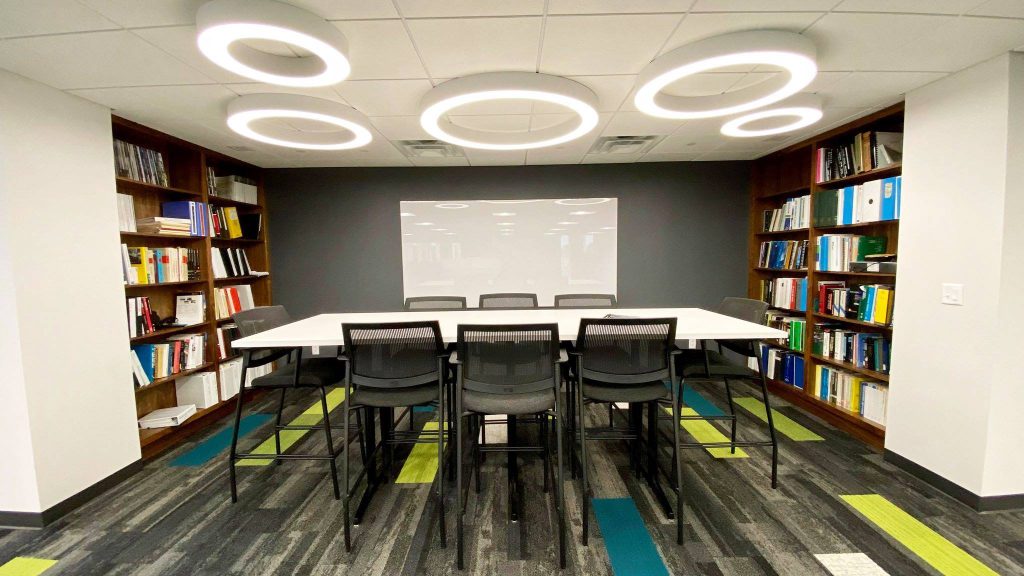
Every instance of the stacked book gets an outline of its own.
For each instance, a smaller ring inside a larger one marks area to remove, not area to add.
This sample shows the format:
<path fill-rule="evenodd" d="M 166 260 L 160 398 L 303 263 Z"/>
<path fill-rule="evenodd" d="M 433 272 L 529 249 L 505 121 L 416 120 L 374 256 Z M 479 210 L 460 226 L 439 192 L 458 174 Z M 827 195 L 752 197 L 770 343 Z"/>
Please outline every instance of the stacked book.
<path fill-rule="evenodd" d="M 235 285 L 215 289 L 215 301 L 216 319 L 223 319 L 228 318 L 235 313 L 244 310 L 248 310 L 255 307 L 250 285 Z"/>
<path fill-rule="evenodd" d="M 825 234 L 817 238 L 817 247 L 816 270 L 822 271 L 845 272 L 851 271 L 850 263 L 854 261 L 863 261 L 867 256 L 886 253 L 887 238 L 883 236 L 869 236 L 834 234 Z"/>
<path fill-rule="evenodd" d="M 216 373 L 209 371 L 189 375 L 180 379 L 175 382 L 177 402 L 182 405 L 192 404 L 198 409 L 204 409 L 214 406 L 218 401 L 218 386 Z"/>
<path fill-rule="evenodd" d="M 894 303 L 894 287 L 890 285 L 873 284 L 847 287 L 844 282 L 830 281 L 818 282 L 818 292 L 817 313 L 882 325 L 891 325 Z"/>
<path fill-rule="evenodd" d="M 122 265 L 125 282 L 130 285 L 153 284 L 171 282 L 195 281 L 200 279 L 199 250 L 181 247 L 163 247 L 159 248 L 143 247 L 132 247 L 122 244 Z"/>
<path fill-rule="evenodd" d="M 857 332 L 826 324 L 827 325 L 815 325 L 813 337 L 812 350 L 814 354 L 843 362 L 849 363 L 859 368 L 863 368 L 881 373 L 888 373 L 891 359 L 891 345 L 889 339 L 880 334 Z"/>
<path fill-rule="evenodd" d="M 802 317 L 793 316 L 774 311 L 770 311 L 766 314 L 769 327 L 788 332 L 788 338 L 778 340 L 778 344 L 786 346 L 790 349 L 796 351 L 803 351 L 804 345 L 806 326 L 806 319 Z"/>
<path fill-rule="evenodd" d="M 808 244 L 807 240 L 789 240 L 785 241 L 769 241 L 760 243 L 759 268 L 798 270 L 804 270 L 808 267 L 806 263 Z"/>
<path fill-rule="evenodd" d="M 810 220 L 810 195 L 788 199 L 782 207 L 770 210 L 765 210 L 763 214 L 763 227 L 762 231 L 767 232 L 781 231 L 808 228 Z"/>
<path fill-rule="evenodd" d="M 152 311 L 148 297 L 133 297 L 126 300 L 128 319 L 131 339 L 137 337 L 152 333 L 156 331 L 156 321 L 158 320 Z"/>
<path fill-rule="evenodd" d="M 191 236 L 192 222 L 187 219 L 163 217 L 149 217 L 137 220 L 137 228 L 138 232 L 150 234 L 157 234 L 173 236 Z"/>
<path fill-rule="evenodd" d="M 116 172 L 118 177 L 128 178 L 146 183 L 162 186 L 170 186 L 162 153 L 116 139 L 113 141 Z"/>
<path fill-rule="evenodd" d="M 211 260 L 214 277 L 219 279 L 253 275 L 245 250 L 241 248 L 223 248 L 213 247 L 211 251 Z"/>
<path fill-rule="evenodd" d="M 783 351 L 763 345 L 761 349 L 762 361 L 765 371 L 765 376 L 770 379 L 784 382 L 800 389 L 804 389 L 805 360 L 801 354 Z"/>
<path fill-rule="evenodd" d="M 165 342 L 135 345 L 131 347 L 132 355 L 133 374 L 137 383 L 140 387 L 148 385 L 154 380 L 167 377 L 180 372 L 197 368 L 205 363 L 206 334 L 184 334 L 171 337 Z"/>
<path fill-rule="evenodd" d="M 818 192 L 814 199 L 813 222 L 816 227 L 847 225 L 899 219 L 902 182 L 902 176 L 897 176 L 868 182 L 859 185 Z"/>
<path fill-rule="evenodd" d="M 838 369 L 822 365 L 815 365 L 813 394 L 821 400 L 885 426 L 888 389 L 887 385 Z"/>
<path fill-rule="evenodd" d="M 774 307 L 797 311 L 806 311 L 807 301 L 807 278 L 778 278 L 770 280 L 760 280 L 761 299 Z"/>
<path fill-rule="evenodd" d="M 137 232 L 134 205 L 134 199 L 132 195 L 119 193 L 117 195 L 119 231 L 124 232 Z"/>
<path fill-rule="evenodd" d="M 209 216 L 211 224 L 210 232 L 212 237 L 233 239 L 242 237 L 243 236 L 238 213 L 236 207 L 211 207 Z"/>
<path fill-rule="evenodd" d="M 141 429 L 150 429 L 177 426 L 187 421 L 190 417 L 196 413 L 196 405 L 188 404 L 169 408 L 160 409 L 153 411 L 139 419 L 138 423 Z"/>
<path fill-rule="evenodd" d="M 234 175 L 226 176 L 214 177 L 215 186 L 214 191 L 211 195 L 230 199 L 239 202 L 254 204 L 258 204 L 257 189 L 257 185 L 254 180 L 240 176 Z"/>
<path fill-rule="evenodd" d="M 220 396 L 222 401 L 233 397 L 239 393 L 242 374 L 242 358 L 237 358 L 220 364 L 219 368 Z M 245 377 L 246 381 L 245 386 L 250 387 L 253 379 L 260 377 L 269 373 L 273 370 L 273 363 L 250 368 L 246 371 Z"/>
<path fill-rule="evenodd" d="M 237 325 L 233 323 L 229 323 L 216 329 L 217 334 L 218 356 L 221 361 L 235 355 L 235 352 L 232 346 L 233 341 L 240 337 Z"/>
<path fill-rule="evenodd" d="M 190 201 L 176 201 L 172 202 L 164 202 L 161 206 L 162 216 L 172 218 L 188 220 L 189 224 L 189 235 L 196 236 L 207 236 L 209 227 L 207 220 L 209 211 L 207 207 L 203 202 Z"/>
<path fill-rule="evenodd" d="M 822 147 L 817 150 L 817 183 L 850 176 L 859 173 L 892 165 L 902 161 L 903 134 L 896 132 L 872 132 L 860 132 L 850 141 L 831 146 Z"/>

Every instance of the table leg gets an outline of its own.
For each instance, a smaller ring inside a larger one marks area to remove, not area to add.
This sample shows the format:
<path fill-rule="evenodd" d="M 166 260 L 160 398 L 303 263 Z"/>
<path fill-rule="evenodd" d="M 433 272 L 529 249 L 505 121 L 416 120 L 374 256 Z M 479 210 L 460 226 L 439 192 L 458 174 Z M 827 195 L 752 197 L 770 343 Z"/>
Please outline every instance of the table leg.
<path fill-rule="evenodd" d="M 516 453 L 510 450 L 507 454 L 508 472 L 508 508 L 511 522 L 518 522 L 519 516 L 519 500 L 520 496 L 518 488 L 518 458 Z M 510 448 L 517 446 L 517 417 L 510 415 L 507 418 L 507 443 Z"/>
<path fill-rule="evenodd" d="M 354 514 L 353 521 L 353 525 L 360 525 L 366 510 L 368 507 L 374 493 L 380 483 L 377 472 L 376 459 L 375 454 L 374 457 L 368 459 L 364 464 L 367 468 L 367 487 Z M 376 411 L 373 407 L 364 407 L 364 425 L 367 448 L 366 449 L 368 454 L 373 453 L 376 443 L 375 415 Z"/>
<path fill-rule="evenodd" d="M 647 436 L 647 450 L 644 470 L 645 478 L 651 490 L 666 516 L 670 520 L 675 518 L 674 511 L 659 482 L 657 442 L 658 438 L 658 402 L 647 402 L 648 411 Z M 678 426 L 678 421 L 672 424 Z"/>

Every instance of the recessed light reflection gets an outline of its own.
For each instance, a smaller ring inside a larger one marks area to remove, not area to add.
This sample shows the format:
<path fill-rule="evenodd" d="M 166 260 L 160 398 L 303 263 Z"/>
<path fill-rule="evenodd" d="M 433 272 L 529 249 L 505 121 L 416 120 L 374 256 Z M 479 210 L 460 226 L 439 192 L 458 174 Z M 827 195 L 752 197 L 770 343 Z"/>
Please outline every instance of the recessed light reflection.
<path fill-rule="evenodd" d="M 616 228 L 612 226 L 606 226 L 608 227 L 603 227 L 600 229 L 605 230 L 615 230 Z"/>
<path fill-rule="evenodd" d="M 416 223 L 416 225 L 421 226 L 431 226 L 436 225 L 432 222 L 419 222 L 421 223 Z"/>
<path fill-rule="evenodd" d="M 512 226 L 516 224 L 513 222 L 500 222 L 496 224 L 500 226 Z"/>
<path fill-rule="evenodd" d="M 402 217 L 411 217 L 415 216 L 415 214 L 410 212 L 401 212 L 400 215 Z"/>
<path fill-rule="evenodd" d="M 446 232 L 445 235 L 452 236 L 456 235 L 456 233 L 454 232 Z"/>
<path fill-rule="evenodd" d="M 573 225 L 577 224 L 577 222 L 571 221 L 561 221 L 563 222 L 559 222 L 556 224 L 563 225 Z"/>
<path fill-rule="evenodd" d="M 413 236 L 413 234 L 411 233 L 404 233 L 403 236 Z"/>
<path fill-rule="evenodd" d="M 551 230 L 552 232 L 567 231 L 567 229 L 561 228 L 552 228 Z"/>
<path fill-rule="evenodd" d="M 517 213 L 509 212 L 498 212 L 496 213 L 492 213 L 493 216 L 502 216 L 500 217 L 515 216 L 516 214 Z"/>
<path fill-rule="evenodd" d="M 596 213 L 597 212 L 589 211 L 573 211 L 575 212 L 570 212 L 570 215 L 578 216 L 581 215 L 591 215 Z"/>
<path fill-rule="evenodd" d="M 511 233 L 515 230 L 511 229 L 502 229 L 501 232 L 506 233 Z"/>

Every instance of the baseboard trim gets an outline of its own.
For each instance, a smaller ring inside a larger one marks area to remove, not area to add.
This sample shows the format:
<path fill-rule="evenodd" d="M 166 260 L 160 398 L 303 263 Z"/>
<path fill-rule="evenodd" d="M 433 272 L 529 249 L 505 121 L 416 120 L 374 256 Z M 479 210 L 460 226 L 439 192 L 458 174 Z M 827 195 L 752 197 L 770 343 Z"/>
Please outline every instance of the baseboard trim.
<path fill-rule="evenodd" d="M 140 459 L 47 509 L 41 512 L 26 512 L 0 511 L 0 526 L 11 528 L 20 528 L 41 529 L 83 505 L 97 496 L 119 484 L 142 469 L 144 462 Z"/>
<path fill-rule="evenodd" d="M 1024 494 L 1016 494 L 992 496 L 981 496 L 892 451 L 885 449 L 883 454 L 884 460 L 912 475 L 953 498 L 979 512 L 985 512 L 1011 510 L 1024 508 Z"/>

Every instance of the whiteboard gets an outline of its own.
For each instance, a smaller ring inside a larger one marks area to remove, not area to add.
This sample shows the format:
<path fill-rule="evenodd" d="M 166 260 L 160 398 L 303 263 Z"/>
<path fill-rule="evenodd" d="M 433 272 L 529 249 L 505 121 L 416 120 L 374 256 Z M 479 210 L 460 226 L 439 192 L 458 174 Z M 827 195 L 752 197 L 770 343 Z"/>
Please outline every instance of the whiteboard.
<path fill-rule="evenodd" d="M 403 259 L 403 288 L 405 297 L 442 295 L 465 296 L 470 307 L 476 307 L 480 293 L 525 292 L 537 294 L 540 306 L 552 306 L 555 294 L 580 293 L 617 294 L 617 198 L 569 198 L 563 199 L 445 201 L 400 201 Z"/>

